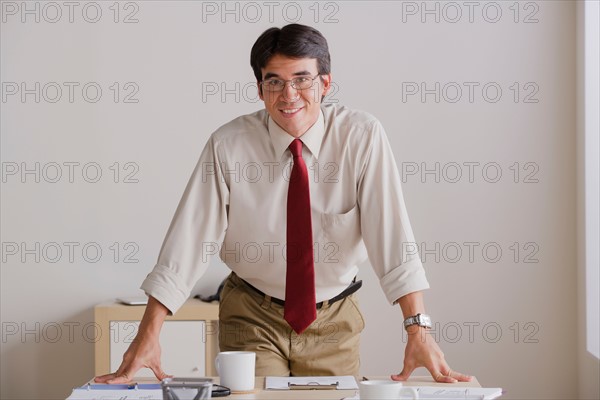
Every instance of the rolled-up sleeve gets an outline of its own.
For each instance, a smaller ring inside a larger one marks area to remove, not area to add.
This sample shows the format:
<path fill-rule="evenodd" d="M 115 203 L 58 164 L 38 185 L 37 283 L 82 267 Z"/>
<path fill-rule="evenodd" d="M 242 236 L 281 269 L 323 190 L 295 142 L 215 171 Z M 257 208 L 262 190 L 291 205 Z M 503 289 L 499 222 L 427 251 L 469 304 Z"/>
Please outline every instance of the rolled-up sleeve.
<path fill-rule="evenodd" d="M 417 251 L 402 192 L 400 178 L 393 154 L 383 128 L 379 122 L 375 120 L 370 129 L 366 132 L 364 145 L 367 148 L 359 177 L 358 192 L 358 200 L 361 216 L 361 231 L 370 261 L 388 301 L 393 304 L 404 295 L 429 288 L 424 269 Z"/>
<path fill-rule="evenodd" d="M 227 205 L 229 201 L 229 188 L 220 169 L 220 155 L 213 135 L 206 145 L 186 187 L 166 235 L 156 265 L 141 285 L 141 289 L 167 307 L 170 313 L 174 313 L 183 305 L 197 281 L 207 269 L 211 256 L 217 253 L 227 228 Z"/>

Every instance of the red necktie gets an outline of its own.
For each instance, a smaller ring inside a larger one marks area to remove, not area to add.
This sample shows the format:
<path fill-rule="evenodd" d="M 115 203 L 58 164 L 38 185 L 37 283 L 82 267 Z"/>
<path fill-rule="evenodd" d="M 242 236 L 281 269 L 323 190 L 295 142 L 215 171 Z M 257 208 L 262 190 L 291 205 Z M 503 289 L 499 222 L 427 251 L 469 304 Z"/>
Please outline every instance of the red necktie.
<path fill-rule="evenodd" d="M 290 178 L 287 203 L 287 245 L 286 250 L 287 260 L 286 287 L 284 313 L 284 318 L 299 335 L 316 319 L 316 304 L 313 248 L 310 198 L 308 174 L 306 165 L 302 157 L 302 142 L 296 138 L 289 146 L 293 156 L 293 166 Z"/>

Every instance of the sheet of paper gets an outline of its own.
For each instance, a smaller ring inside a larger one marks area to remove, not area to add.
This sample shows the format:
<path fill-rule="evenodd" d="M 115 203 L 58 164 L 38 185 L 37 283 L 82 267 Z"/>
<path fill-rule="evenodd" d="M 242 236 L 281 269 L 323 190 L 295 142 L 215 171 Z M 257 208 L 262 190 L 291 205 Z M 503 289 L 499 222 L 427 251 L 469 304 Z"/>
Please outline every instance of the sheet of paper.
<path fill-rule="evenodd" d="M 300 385 L 314 385 L 317 390 L 319 385 L 329 385 L 338 383 L 337 389 L 341 390 L 358 389 L 356 381 L 353 376 L 329 376 L 307 377 L 278 377 L 268 376 L 265 381 L 265 388 L 269 390 L 289 390 L 289 383 Z"/>
<path fill-rule="evenodd" d="M 66 400 L 162 400 L 163 398 L 161 389 L 153 390 L 135 390 L 131 389 L 117 390 L 90 390 L 77 388 L 73 390 L 72 394 Z"/>
<path fill-rule="evenodd" d="M 502 388 L 485 388 L 463 387 L 445 387 L 423 386 L 418 388 L 419 396 L 420 399 L 474 399 L 490 400 L 498 398 L 502 395 Z"/>
<path fill-rule="evenodd" d="M 502 389 L 500 388 L 449 387 L 444 387 L 423 386 L 419 387 L 415 387 L 419 394 L 419 400 L 466 400 L 490 400 L 498 398 L 502 395 Z M 355 396 L 347 397 L 342 400 L 361 400 L 358 392 Z"/>

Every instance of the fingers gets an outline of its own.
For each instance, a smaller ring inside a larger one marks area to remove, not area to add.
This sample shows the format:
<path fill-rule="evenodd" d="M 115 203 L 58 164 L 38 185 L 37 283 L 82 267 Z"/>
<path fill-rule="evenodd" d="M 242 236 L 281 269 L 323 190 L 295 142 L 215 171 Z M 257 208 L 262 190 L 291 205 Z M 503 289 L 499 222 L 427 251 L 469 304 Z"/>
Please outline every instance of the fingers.
<path fill-rule="evenodd" d="M 109 379 L 113 379 L 116 375 L 115 373 L 111 373 L 99 376 L 98 376 L 94 378 L 94 382 L 99 383 L 106 383 Z"/>
<path fill-rule="evenodd" d="M 464 382 L 468 382 L 472 380 L 472 376 L 470 376 L 454 371 L 447 367 L 447 372 L 443 373 L 441 371 L 433 369 L 433 372 L 430 372 L 435 381 L 441 383 L 449 383 Z M 391 379 L 397 381 L 406 381 L 411 375 L 415 368 L 405 366 L 401 373 L 397 374 L 391 375 Z"/>
<path fill-rule="evenodd" d="M 150 367 L 151 369 L 154 373 L 157 379 L 162 381 L 163 379 L 168 378 L 173 378 L 173 375 L 169 375 L 165 373 L 162 369 L 160 365 L 156 365 L 158 366 Z"/>
<path fill-rule="evenodd" d="M 450 376 L 460 382 L 469 382 L 472 380 L 472 376 L 467 375 L 454 371 L 451 370 L 449 374 Z"/>
<path fill-rule="evenodd" d="M 452 370 L 445 361 L 444 354 L 438 346 L 436 342 L 431 339 L 429 335 L 425 334 L 420 337 L 424 340 L 414 340 L 415 336 L 410 336 L 405 351 L 404 368 L 400 374 L 390 376 L 394 380 L 398 380 L 403 381 L 407 380 L 416 367 L 425 367 L 436 382 L 445 383 L 467 382 L 472 380 L 472 377 Z"/>
<path fill-rule="evenodd" d="M 468 382 L 472 380 L 473 377 L 451 370 L 448 366 L 446 372 L 439 371 L 435 370 L 434 371 L 430 371 L 432 376 L 436 382 L 445 383 Z"/>
<path fill-rule="evenodd" d="M 107 380 L 106 383 L 111 384 L 118 384 L 127 383 L 131 381 L 135 373 L 130 371 L 126 368 L 121 369 L 120 367 L 119 370 L 115 373 L 113 378 Z"/>
<path fill-rule="evenodd" d="M 438 368 L 434 367 L 429 371 L 436 382 L 445 383 L 455 383 L 459 381 L 452 376 L 453 373 L 449 366 L 444 362 Z"/>
<path fill-rule="evenodd" d="M 409 367 L 405 365 L 403 369 L 400 374 L 397 374 L 391 375 L 391 379 L 397 381 L 406 381 L 410 376 L 414 370 L 415 368 L 413 367 Z"/>
<path fill-rule="evenodd" d="M 446 375 L 440 372 L 434 372 L 431 374 L 435 381 L 439 383 L 454 383 L 458 382 L 457 379 L 456 379 L 451 376 L 446 374 Z"/>
<path fill-rule="evenodd" d="M 163 371 L 160 364 L 160 346 L 157 340 L 153 338 L 148 339 L 138 335 L 124 354 L 122 363 L 116 372 L 96 377 L 94 381 L 98 383 L 119 384 L 131 382 L 137 372 L 142 368 L 150 368 L 153 372 L 157 379 L 161 380 L 170 376 Z"/>
<path fill-rule="evenodd" d="M 126 383 L 131 382 L 131 380 L 135 374 L 140 368 L 134 368 L 130 365 L 123 363 L 116 372 L 109 374 L 104 375 L 94 378 L 94 382 L 101 383 L 115 384 L 120 383 Z"/>
<path fill-rule="evenodd" d="M 444 383 L 468 382 L 472 380 L 472 376 L 467 375 L 451 370 L 447 365 L 443 366 L 443 364 L 438 370 L 438 366 L 432 366 L 427 368 L 432 376 L 436 382 Z M 413 367 L 409 367 L 405 366 L 401 373 L 396 375 L 391 375 L 392 380 L 402 381 L 406 381 L 411 375 L 415 368 Z"/>
<path fill-rule="evenodd" d="M 95 376 L 94 382 L 99 383 L 114 384 L 127 383 L 131 381 L 131 380 L 128 374 L 124 373 L 114 372 L 116 373 L 112 373 L 96 377 Z"/>
<path fill-rule="evenodd" d="M 118 384 L 128 383 L 132 381 L 134 374 L 126 369 L 121 370 L 121 367 L 117 372 L 95 377 L 94 381 L 97 383 Z M 161 365 L 159 365 L 150 368 L 154 373 L 158 380 L 162 380 L 166 378 L 173 378 L 173 375 L 170 375 L 164 372 L 160 366 Z"/>

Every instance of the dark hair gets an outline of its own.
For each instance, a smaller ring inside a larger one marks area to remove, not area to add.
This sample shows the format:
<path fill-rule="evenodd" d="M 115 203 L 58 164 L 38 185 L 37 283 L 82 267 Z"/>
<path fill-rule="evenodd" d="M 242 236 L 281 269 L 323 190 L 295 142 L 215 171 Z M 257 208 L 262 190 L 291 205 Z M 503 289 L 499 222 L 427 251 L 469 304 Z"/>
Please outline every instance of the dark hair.
<path fill-rule="evenodd" d="M 330 56 L 326 39 L 318 30 L 308 26 L 297 24 L 290 24 L 280 28 L 270 28 L 263 32 L 252 47 L 250 61 L 252 67 L 256 78 L 258 82 L 262 81 L 262 74 L 261 69 L 265 67 L 273 55 L 279 54 L 293 58 L 315 58 L 317 62 L 318 74 L 323 75 L 330 73 Z"/>

